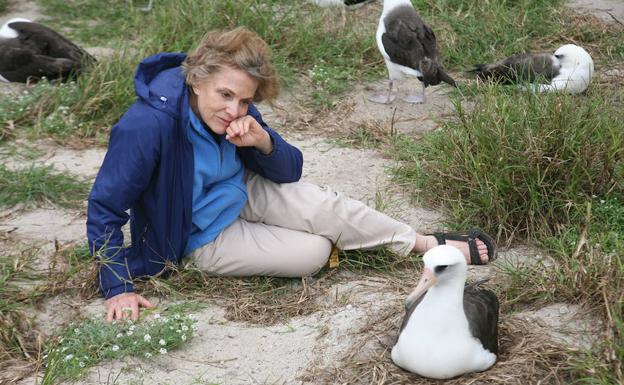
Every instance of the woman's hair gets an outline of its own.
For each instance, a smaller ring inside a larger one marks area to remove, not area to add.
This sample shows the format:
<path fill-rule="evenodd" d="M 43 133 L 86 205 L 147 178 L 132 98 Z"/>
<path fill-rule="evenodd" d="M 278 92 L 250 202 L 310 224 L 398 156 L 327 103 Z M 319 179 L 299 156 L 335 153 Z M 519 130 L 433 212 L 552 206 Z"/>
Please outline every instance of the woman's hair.
<path fill-rule="evenodd" d="M 186 84 L 191 85 L 197 85 L 222 68 L 227 67 L 243 71 L 258 81 L 258 87 L 254 96 L 254 101 L 259 102 L 263 100 L 273 101 L 277 96 L 279 88 L 277 76 L 274 69 L 270 63 L 270 52 L 267 43 L 255 33 L 243 27 L 239 27 L 230 31 L 214 30 L 206 33 L 196 48 L 190 52 L 181 65 L 186 76 Z"/>

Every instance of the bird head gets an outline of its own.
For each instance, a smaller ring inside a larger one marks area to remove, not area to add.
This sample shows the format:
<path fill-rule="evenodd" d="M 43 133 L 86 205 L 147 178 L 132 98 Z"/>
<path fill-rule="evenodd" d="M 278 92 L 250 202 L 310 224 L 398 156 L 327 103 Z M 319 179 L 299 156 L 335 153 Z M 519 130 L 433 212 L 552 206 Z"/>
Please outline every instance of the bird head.
<path fill-rule="evenodd" d="M 433 286 L 442 285 L 457 279 L 461 279 L 461 284 L 464 284 L 467 272 L 467 263 L 465 258 L 461 251 L 454 246 L 444 245 L 439 245 L 426 252 L 423 257 L 424 265 L 419 282 L 416 287 L 406 299 L 406 307 L 408 308 L 421 297 Z"/>
<path fill-rule="evenodd" d="M 588 52 L 581 47 L 573 44 L 567 44 L 562 46 L 555 51 L 554 55 L 561 63 L 562 67 L 572 69 L 580 67 L 585 67 L 590 68 L 593 73 L 593 61 L 591 57 Z"/>

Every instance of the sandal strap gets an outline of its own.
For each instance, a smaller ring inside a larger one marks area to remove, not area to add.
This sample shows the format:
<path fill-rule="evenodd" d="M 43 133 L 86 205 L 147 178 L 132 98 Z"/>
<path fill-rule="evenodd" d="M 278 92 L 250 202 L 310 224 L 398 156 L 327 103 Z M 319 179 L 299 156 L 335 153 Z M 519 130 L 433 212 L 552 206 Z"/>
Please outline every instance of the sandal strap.
<path fill-rule="evenodd" d="M 483 265 L 479 253 L 476 242 L 477 239 L 480 239 L 486 243 L 488 249 L 488 253 L 491 262 L 495 257 L 493 244 L 479 229 L 472 229 L 471 230 L 460 232 L 435 232 L 431 234 L 435 237 L 439 245 L 445 245 L 447 240 L 459 241 L 468 243 L 471 264 L 476 265 Z"/>

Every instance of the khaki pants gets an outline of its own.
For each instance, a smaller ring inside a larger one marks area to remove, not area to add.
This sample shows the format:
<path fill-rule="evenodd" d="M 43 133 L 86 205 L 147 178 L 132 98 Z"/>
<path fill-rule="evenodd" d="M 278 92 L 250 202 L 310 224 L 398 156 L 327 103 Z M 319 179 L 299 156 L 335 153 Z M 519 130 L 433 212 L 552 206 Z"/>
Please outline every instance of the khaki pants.
<path fill-rule="evenodd" d="M 248 172 L 246 178 L 248 201 L 239 218 L 222 232 L 214 241 L 191 252 L 189 256 L 200 269 L 217 275 L 240 276 L 261 275 L 287 277 L 298 277 L 311 275 L 319 271 L 327 261 L 334 243 L 340 250 L 366 249 L 384 246 L 402 255 L 407 255 L 415 245 L 416 233 L 410 226 L 395 220 L 355 200 L 343 196 L 327 188 L 303 182 L 279 184 L 270 181 L 254 173 Z"/>

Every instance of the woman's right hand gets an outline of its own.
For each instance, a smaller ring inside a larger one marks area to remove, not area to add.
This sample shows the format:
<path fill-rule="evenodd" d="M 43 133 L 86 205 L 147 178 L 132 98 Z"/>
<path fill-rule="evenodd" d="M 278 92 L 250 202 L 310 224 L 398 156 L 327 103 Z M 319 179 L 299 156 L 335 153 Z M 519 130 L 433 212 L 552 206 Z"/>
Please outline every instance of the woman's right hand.
<path fill-rule="evenodd" d="M 125 318 L 129 318 L 135 322 L 139 316 L 139 307 L 151 308 L 155 306 L 149 302 L 149 301 L 140 295 L 130 292 L 119 294 L 106 300 L 105 304 L 107 308 L 107 312 L 106 321 L 111 322 L 114 320 L 121 320 Z"/>

